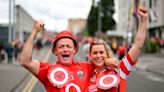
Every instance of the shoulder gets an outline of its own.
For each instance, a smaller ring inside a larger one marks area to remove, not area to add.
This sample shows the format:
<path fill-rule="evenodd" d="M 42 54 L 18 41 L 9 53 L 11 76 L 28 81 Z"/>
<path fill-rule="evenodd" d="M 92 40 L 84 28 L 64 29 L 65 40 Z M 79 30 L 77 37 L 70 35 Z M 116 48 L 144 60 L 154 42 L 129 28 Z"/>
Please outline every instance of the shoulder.
<path fill-rule="evenodd" d="M 45 75 L 46 77 L 49 70 L 52 66 L 54 64 L 50 64 L 46 62 L 40 62 L 42 61 L 39 62 L 40 64 L 39 72 L 37 76 L 39 79 L 42 79 L 43 76 L 45 79 Z"/>
<path fill-rule="evenodd" d="M 82 61 L 83 62 L 79 62 L 80 66 L 84 69 L 90 71 L 88 72 L 92 72 L 94 68 L 93 67 L 93 66 L 90 62 Z"/>
<path fill-rule="evenodd" d="M 43 67 L 51 65 L 50 64 L 46 62 L 40 61 L 39 64 L 40 62 L 40 67 Z"/>
<path fill-rule="evenodd" d="M 81 65 L 89 65 L 90 67 L 91 63 L 87 61 L 78 61 L 77 63 Z"/>
<path fill-rule="evenodd" d="M 39 67 L 39 72 L 44 71 L 48 71 L 49 69 L 50 68 L 54 65 L 52 64 L 48 64 L 50 63 L 40 61 L 39 64 L 40 62 L 40 67 L 39 65 L 40 69 Z"/>

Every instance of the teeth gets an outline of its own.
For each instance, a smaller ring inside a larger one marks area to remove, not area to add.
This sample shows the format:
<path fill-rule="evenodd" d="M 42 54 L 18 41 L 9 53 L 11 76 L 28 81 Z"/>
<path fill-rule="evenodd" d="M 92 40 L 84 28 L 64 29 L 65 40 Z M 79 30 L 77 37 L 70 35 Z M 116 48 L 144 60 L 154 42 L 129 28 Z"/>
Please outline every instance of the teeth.
<path fill-rule="evenodd" d="M 96 59 L 100 61 L 101 60 L 103 59 Z"/>
<path fill-rule="evenodd" d="M 101 60 L 97 60 L 97 62 L 101 62 Z"/>
<path fill-rule="evenodd" d="M 98 62 L 102 62 L 104 60 L 100 59 L 95 60 Z"/>
<path fill-rule="evenodd" d="M 70 58 L 68 57 L 63 57 L 63 60 L 68 60 Z"/>

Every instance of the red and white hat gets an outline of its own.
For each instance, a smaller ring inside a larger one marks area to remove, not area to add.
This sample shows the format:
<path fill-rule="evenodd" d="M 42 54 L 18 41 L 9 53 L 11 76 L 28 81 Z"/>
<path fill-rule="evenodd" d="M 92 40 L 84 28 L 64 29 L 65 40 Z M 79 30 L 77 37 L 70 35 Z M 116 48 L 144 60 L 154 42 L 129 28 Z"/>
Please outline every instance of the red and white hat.
<path fill-rule="evenodd" d="M 52 45 L 52 51 L 54 54 L 53 50 L 55 49 L 57 41 L 62 38 L 71 38 L 69 39 L 73 40 L 76 50 L 76 53 L 79 47 L 78 43 L 75 37 L 76 36 L 72 36 L 74 35 L 70 32 L 68 31 L 63 31 L 59 33 L 58 33 L 54 39 L 53 38 Z"/>
<path fill-rule="evenodd" d="M 68 69 L 65 67 L 60 65 L 57 65 L 53 66 L 53 67 L 49 69 L 47 77 L 48 77 L 48 79 L 53 86 L 61 88 L 64 86 L 65 86 L 69 83 L 71 78 L 69 69 Z"/>
<path fill-rule="evenodd" d="M 98 88 L 106 90 L 107 89 L 111 89 L 109 88 L 115 87 L 120 83 L 120 79 L 118 75 L 116 74 L 107 74 L 105 75 L 106 74 L 99 76 L 96 82 L 96 83 L 98 87 Z"/>

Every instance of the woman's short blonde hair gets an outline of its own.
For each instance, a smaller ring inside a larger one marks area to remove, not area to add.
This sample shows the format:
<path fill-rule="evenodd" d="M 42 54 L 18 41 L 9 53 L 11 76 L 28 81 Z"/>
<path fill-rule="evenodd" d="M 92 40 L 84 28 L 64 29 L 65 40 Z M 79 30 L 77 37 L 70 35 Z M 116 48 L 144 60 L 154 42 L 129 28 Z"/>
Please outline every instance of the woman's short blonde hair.
<path fill-rule="evenodd" d="M 92 46 L 97 45 L 104 45 L 105 49 L 105 50 L 107 53 L 108 58 L 109 58 L 113 57 L 113 53 L 110 47 L 104 40 L 100 39 L 97 39 L 93 41 L 90 46 L 90 54 L 91 52 Z"/>

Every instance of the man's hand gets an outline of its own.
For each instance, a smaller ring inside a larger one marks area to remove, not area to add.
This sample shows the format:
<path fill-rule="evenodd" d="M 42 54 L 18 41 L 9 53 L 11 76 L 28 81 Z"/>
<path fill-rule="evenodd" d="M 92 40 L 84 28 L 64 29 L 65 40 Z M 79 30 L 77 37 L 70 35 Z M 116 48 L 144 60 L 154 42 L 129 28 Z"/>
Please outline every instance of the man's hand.
<path fill-rule="evenodd" d="M 41 20 L 37 20 L 39 21 L 35 21 L 33 28 L 33 31 L 39 32 L 43 30 L 44 30 L 44 22 Z"/>
<path fill-rule="evenodd" d="M 105 60 L 105 64 L 111 68 L 119 68 L 119 64 L 120 64 L 118 59 L 117 59 L 113 57 L 114 58 L 108 58 Z"/>

